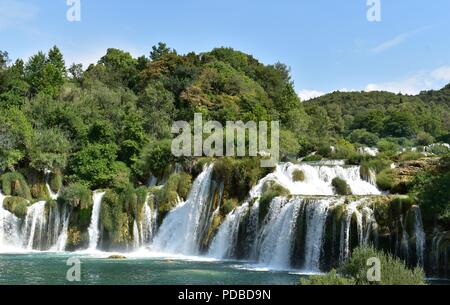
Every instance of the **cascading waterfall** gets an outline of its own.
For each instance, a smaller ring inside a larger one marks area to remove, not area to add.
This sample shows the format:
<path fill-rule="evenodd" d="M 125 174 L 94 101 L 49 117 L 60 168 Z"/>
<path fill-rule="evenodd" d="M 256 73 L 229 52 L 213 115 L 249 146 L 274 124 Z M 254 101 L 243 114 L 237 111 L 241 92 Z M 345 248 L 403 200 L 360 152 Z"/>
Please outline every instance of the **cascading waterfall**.
<path fill-rule="evenodd" d="M 346 181 L 350 187 L 353 195 L 380 195 L 381 193 L 373 182 L 369 182 L 362 179 L 359 166 L 347 166 L 337 165 L 333 166 L 325 165 L 295 164 L 287 163 L 278 165 L 275 171 L 264 178 L 263 181 L 271 180 L 275 181 L 290 191 L 294 195 L 316 195 L 331 196 L 335 194 L 332 182 L 334 178 L 340 178 Z M 292 176 L 295 170 L 301 170 L 304 174 L 306 180 L 294 182 Z"/>
<path fill-rule="evenodd" d="M 417 205 L 412 207 L 414 214 L 414 227 L 416 242 L 417 263 L 419 266 L 423 266 L 425 261 L 424 258 L 425 249 L 426 241 L 426 236 L 423 227 L 422 217 L 420 209 Z"/>
<path fill-rule="evenodd" d="M 219 259 L 229 258 L 234 255 L 234 250 L 240 223 L 243 217 L 247 212 L 249 208 L 248 203 L 246 203 L 241 206 L 237 207 L 234 211 L 228 214 L 212 241 L 209 249 L 208 256 Z"/>
<path fill-rule="evenodd" d="M 99 238 L 99 224 L 101 208 L 102 199 L 105 194 L 105 192 L 94 192 L 93 197 L 93 206 L 91 220 L 90 225 L 88 229 L 89 235 L 89 245 L 88 250 L 93 250 L 97 249 L 98 242 Z"/>
<path fill-rule="evenodd" d="M 213 169 L 213 165 L 208 165 L 196 179 L 190 192 L 187 199 L 183 202 L 180 202 L 175 209 L 168 213 L 160 227 L 158 232 L 152 244 L 152 249 L 163 252 L 190 255 L 194 255 L 198 254 L 199 248 L 198 244 L 201 239 L 201 234 L 204 233 L 205 221 L 210 219 L 209 215 L 205 215 L 210 209 L 210 188 Z"/>
<path fill-rule="evenodd" d="M 259 252 L 258 262 L 273 269 L 289 269 L 293 244 L 296 220 L 302 202 L 296 199 L 288 201 L 283 198 L 275 198 L 271 203 L 271 207 L 269 212 L 267 224 L 263 228 L 260 234 L 260 241 L 256 244 L 258 254 Z"/>
<path fill-rule="evenodd" d="M 320 259 L 322 251 L 323 241 L 323 236 L 325 232 L 325 223 L 330 205 L 333 204 L 332 200 L 326 199 L 320 199 L 319 201 L 307 202 L 306 211 L 306 236 L 304 269 L 310 271 L 320 271 Z"/>
<path fill-rule="evenodd" d="M 45 212 L 46 201 L 41 201 L 34 204 L 28 208 L 27 214 L 25 220 L 25 246 L 27 250 L 31 250 L 35 249 L 40 250 L 42 249 L 43 243 L 42 239 L 45 233 L 44 230 L 47 224 Z"/>
<path fill-rule="evenodd" d="M 140 224 L 140 241 L 141 245 L 148 245 L 152 240 L 155 229 L 156 221 L 156 211 L 152 211 L 151 207 L 149 205 L 149 196 L 147 196 L 147 198 L 144 204 L 142 214 L 142 220 Z"/>
<path fill-rule="evenodd" d="M 20 220 L 14 215 L 8 211 L 3 208 L 3 203 L 6 198 L 1 192 L 0 194 L 0 252 L 8 251 L 9 249 L 13 249 L 17 247 L 17 245 L 21 245 L 21 239 L 19 230 L 20 226 Z"/>

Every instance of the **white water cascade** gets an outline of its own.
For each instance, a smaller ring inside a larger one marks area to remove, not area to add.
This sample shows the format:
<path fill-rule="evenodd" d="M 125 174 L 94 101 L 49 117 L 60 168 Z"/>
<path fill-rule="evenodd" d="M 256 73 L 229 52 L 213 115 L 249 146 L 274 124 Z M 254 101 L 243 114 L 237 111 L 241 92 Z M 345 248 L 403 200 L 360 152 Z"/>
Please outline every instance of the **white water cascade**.
<path fill-rule="evenodd" d="M 156 208 L 154 212 L 149 205 L 149 196 L 147 196 L 147 198 L 144 204 L 142 214 L 142 220 L 140 224 L 140 232 L 139 236 L 140 242 L 140 246 L 147 245 L 149 245 L 152 240 L 155 231 L 156 223 Z"/>
<path fill-rule="evenodd" d="M 88 229 L 89 235 L 89 245 L 88 250 L 96 250 L 98 244 L 99 236 L 99 224 L 101 208 L 102 199 L 105 194 L 105 192 L 94 192 L 93 197 L 93 206 L 91 220 L 90 225 Z"/>
<path fill-rule="evenodd" d="M 414 223 L 415 223 L 414 227 L 416 242 L 416 244 L 417 262 L 419 266 L 423 266 L 425 262 L 424 259 L 425 248 L 426 242 L 426 236 L 424 231 L 421 212 L 419 207 L 417 206 L 413 206 L 412 209 L 413 209 L 415 218 L 414 219 Z"/>
<path fill-rule="evenodd" d="M 323 238 L 325 231 L 325 223 L 329 207 L 334 203 L 333 200 L 325 199 L 321 199 L 317 201 L 306 202 L 306 221 L 305 256 L 304 269 L 310 271 L 320 271 L 320 259 L 322 252 Z"/>
<path fill-rule="evenodd" d="M 205 219 L 209 219 L 206 214 L 209 209 L 208 205 L 210 202 L 210 188 L 213 169 L 213 165 L 208 165 L 196 179 L 190 192 L 187 199 L 183 202 L 180 202 L 175 209 L 168 213 L 160 227 L 158 232 L 152 244 L 152 249 L 157 251 L 177 254 L 192 255 L 198 254 L 198 243 L 205 224 Z"/>
<path fill-rule="evenodd" d="M 6 197 L 0 192 L 0 253 L 5 252 L 11 250 L 15 248 L 21 244 L 19 229 L 20 224 L 20 220 L 14 215 L 8 211 L 3 208 L 3 204 Z"/>
<path fill-rule="evenodd" d="M 371 182 L 366 181 L 361 178 L 360 170 L 360 166 L 348 166 L 336 165 L 332 166 L 326 165 L 313 165 L 305 163 L 297 164 L 287 163 L 278 165 L 275 171 L 264 178 L 263 181 L 271 180 L 275 181 L 287 189 L 294 195 L 316 195 L 331 196 L 335 194 L 332 182 L 334 178 L 340 178 L 346 181 L 351 189 L 353 195 L 380 195 L 381 193 L 374 183 L 373 178 Z M 294 182 L 292 177 L 295 170 L 299 170 L 303 172 L 305 177 L 305 181 L 300 181 Z"/>
<path fill-rule="evenodd" d="M 271 202 L 271 206 L 268 217 L 268 222 L 263 228 L 260 234 L 260 239 L 257 245 L 257 252 L 259 253 L 258 262 L 273 269 L 289 269 L 295 231 L 295 225 L 299 210 L 302 203 L 301 201 L 295 199 L 290 201 L 282 198 L 276 198 Z"/>
<path fill-rule="evenodd" d="M 45 233 L 44 230 L 47 224 L 47 221 L 45 213 L 46 201 L 41 201 L 34 204 L 28 208 L 27 214 L 25 220 L 25 235 L 24 233 L 25 241 L 25 248 L 28 250 L 41 249 L 42 243 L 42 239 Z"/>

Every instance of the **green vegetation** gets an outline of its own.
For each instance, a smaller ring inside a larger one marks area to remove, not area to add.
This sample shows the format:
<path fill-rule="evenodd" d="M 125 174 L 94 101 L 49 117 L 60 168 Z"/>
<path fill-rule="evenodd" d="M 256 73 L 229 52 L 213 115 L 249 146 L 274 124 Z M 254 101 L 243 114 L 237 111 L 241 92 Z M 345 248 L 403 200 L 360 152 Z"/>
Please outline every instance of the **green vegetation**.
<path fill-rule="evenodd" d="M 296 169 L 292 174 L 292 180 L 295 182 L 303 182 L 305 179 L 305 175 L 303 171 L 298 169 Z"/>
<path fill-rule="evenodd" d="M 273 199 L 277 197 L 283 196 L 287 196 L 291 193 L 286 189 L 282 186 L 273 181 L 267 181 L 263 186 L 263 193 L 260 199 L 259 204 L 259 220 L 262 221 L 265 219 L 270 208 L 270 205 Z"/>
<path fill-rule="evenodd" d="M 2 189 L 3 194 L 11 196 L 16 196 L 31 200 L 31 193 L 28 185 L 23 175 L 17 172 L 13 172 L 11 173 L 7 173 L 3 174 L 0 178 Z"/>
<path fill-rule="evenodd" d="M 4 208 L 12 213 L 19 218 L 23 218 L 25 217 L 27 213 L 27 209 L 30 204 L 30 202 L 23 198 L 19 197 L 6 197 L 3 203 Z"/>
<path fill-rule="evenodd" d="M 416 268 L 412 270 L 408 269 L 401 260 L 383 252 L 369 247 L 361 247 L 354 250 L 350 259 L 339 268 L 338 273 L 334 270 L 323 276 L 313 276 L 308 279 L 302 279 L 299 284 L 306 285 L 425 285 L 425 275 L 422 269 Z M 376 282 L 372 282 L 368 280 L 368 271 L 371 266 L 367 266 L 367 261 L 372 258 L 377 258 L 380 263 L 380 281 Z"/>
<path fill-rule="evenodd" d="M 351 188 L 349 186 L 346 181 L 340 178 L 337 177 L 332 180 L 332 185 L 335 190 L 336 194 L 343 196 L 350 195 L 352 194 Z"/>

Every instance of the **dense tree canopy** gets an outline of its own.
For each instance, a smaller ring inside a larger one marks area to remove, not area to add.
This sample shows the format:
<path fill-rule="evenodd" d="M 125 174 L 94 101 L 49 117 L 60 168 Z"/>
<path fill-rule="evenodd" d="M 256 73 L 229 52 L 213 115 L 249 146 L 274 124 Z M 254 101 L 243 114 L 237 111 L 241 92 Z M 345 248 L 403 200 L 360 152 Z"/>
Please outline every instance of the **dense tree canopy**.
<path fill-rule="evenodd" d="M 398 145 L 425 145 L 450 139 L 450 85 L 438 91 L 424 92 L 417 96 L 408 96 L 382 92 L 357 92 L 345 93 L 337 92 L 303 103 L 298 98 L 287 66 L 280 63 L 265 65 L 250 55 L 228 48 L 218 48 L 202 54 L 180 54 L 163 43 L 153 47 L 149 55 L 135 58 L 128 52 L 110 48 L 98 62 L 84 70 L 80 64 L 74 64 L 67 69 L 62 52 L 55 46 L 46 53 L 40 52 L 32 56 L 25 62 L 19 59 L 12 63 L 4 50 L 0 53 L 0 168 L 12 171 L 30 167 L 38 171 L 59 170 L 67 174 L 72 182 L 81 182 L 93 187 L 106 187 L 112 185 L 117 171 L 125 171 L 131 182 L 145 183 L 151 173 L 162 173 L 167 165 L 174 160 L 170 153 L 171 125 L 176 120 L 192 121 L 194 112 L 203 113 L 203 120 L 232 121 L 264 121 L 278 120 L 281 124 L 281 158 L 292 159 L 317 151 L 330 155 L 330 146 L 336 146 L 335 156 L 345 156 L 355 151 L 355 146 L 378 146 L 391 150 Z"/>

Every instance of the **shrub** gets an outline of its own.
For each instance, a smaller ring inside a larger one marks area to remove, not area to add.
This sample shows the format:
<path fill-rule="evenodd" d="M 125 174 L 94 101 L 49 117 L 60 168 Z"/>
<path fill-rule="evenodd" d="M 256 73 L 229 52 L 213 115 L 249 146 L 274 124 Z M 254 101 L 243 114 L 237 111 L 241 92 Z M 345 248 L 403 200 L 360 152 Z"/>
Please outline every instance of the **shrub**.
<path fill-rule="evenodd" d="M 398 158 L 400 162 L 407 161 L 418 160 L 424 157 L 425 156 L 421 153 L 412 151 L 407 151 L 409 152 L 405 152 L 400 155 L 399 156 Z"/>
<path fill-rule="evenodd" d="M 356 284 L 355 279 L 342 276 L 337 273 L 336 270 L 332 270 L 332 271 L 324 275 L 314 275 L 307 278 L 302 278 L 300 281 L 300 285 L 350 285 L 354 285 Z"/>
<path fill-rule="evenodd" d="M 270 207 L 270 204 L 274 198 L 282 196 L 287 196 L 291 193 L 287 189 L 277 183 L 273 181 L 267 181 L 263 186 L 262 195 L 259 202 L 259 217 L 260 221 L 263 221 L 267 215 L 268 212 Z"/>
<path fill-rule="evenodd" d="M 224 217 L 225 216 L 232 212 L 238 205 L 238 201 L 235 199 L 225 199 L 221 207 L 221 213 Z"/>
<path fill-rule="evenodd" d="M 31 193 L 28 185 L 23 175 L 17 172 L 13 172 L 11 173 L 7 173 L 1 176 L 2 190 L 5 195 L 12 196 L 16 196 L 31 200 Z"/>
<path fill-rule="evenodd" d="M 336 150 L 334 154 L 334 157 L 338 159 L 346 159 L 350 158 L 354 155 L 356 154 L 356 150 L 354 146 L 349 142 L 345 140 L 341 139 L 336 144 Z"/>
<path fill-rule="evenodd" d="M 75 208 L 78 208 L 82 210 L 87 209 L 92 205 L 92 193 L 85 184 L 78 183 L 73 183 L 63 188 L 57 200 L 63 204 L 67 204 Z"/>
<path fill-rule="evenodd" d="M 6 197 L 3 203 L 4 208 L 19 218 L 24 218 L 27 214 L 27 210 L 30 203 L 29 201 L 23 198 L 19 197 Z"/>
<path fill-rule="evenodd" d="M 292 174 L 292 180 L 295 182 L 303 182 L 305 179 L 305 175 L 303 171 L 298 169 L 295 169 L 293 173 Z"/>
<path fill-rule="evenodd" d="M 336 193 L 337 194 L 342 196 L 351 195 L 352 192 L 350 187 L 349 186 L 346 181 L 338 177 L 337 177 L 332 180 L 332 185 Z"/>
<path fill-rule="evenodd" d="M 381 139 L 377 144 L 377 148 L 378 148 L 380 152 L 391 154 L 396 154 L 399 149 L 399 145 L 396 143 L 387 139 Z"/>
<path fill-rule="evenodd" d="M 51 189 L 54 193 L 56 193 L 62 188 L 63 182 L 63 178 L 62 174 L 60 170 L 55 170 L 50 176 L 50 180 L 49 184 Z"/>
<path fill-rule="evenodd" d="M 352 278 L 357 285 L 368 285 L 372 284 L 387 285 L 425 285 L 424 277 L 425 279 L 424 271 L 420 268 L 416 268 L 412 270 L 408 269 L 403 261 L 389 254 L 374 249 L 370 247 L 361 247 L 355 249 L 351 257 L 339 270 L 344 277 Z M 367 272 L 368 270 L 367 263 L 370 258 L 376 258 L 380 260 L 381 266 L 381 282 L 369 282 L 367 278 Z"/>
<path fill-rule="evenodd" d="M 380 189 L 384 191 L 391 191 L 394 185 L 394 181 L 393 170 L 391 169 L 385 169 L 377 175 L 377 180 L 376 178 L 377 185 Z"/>

